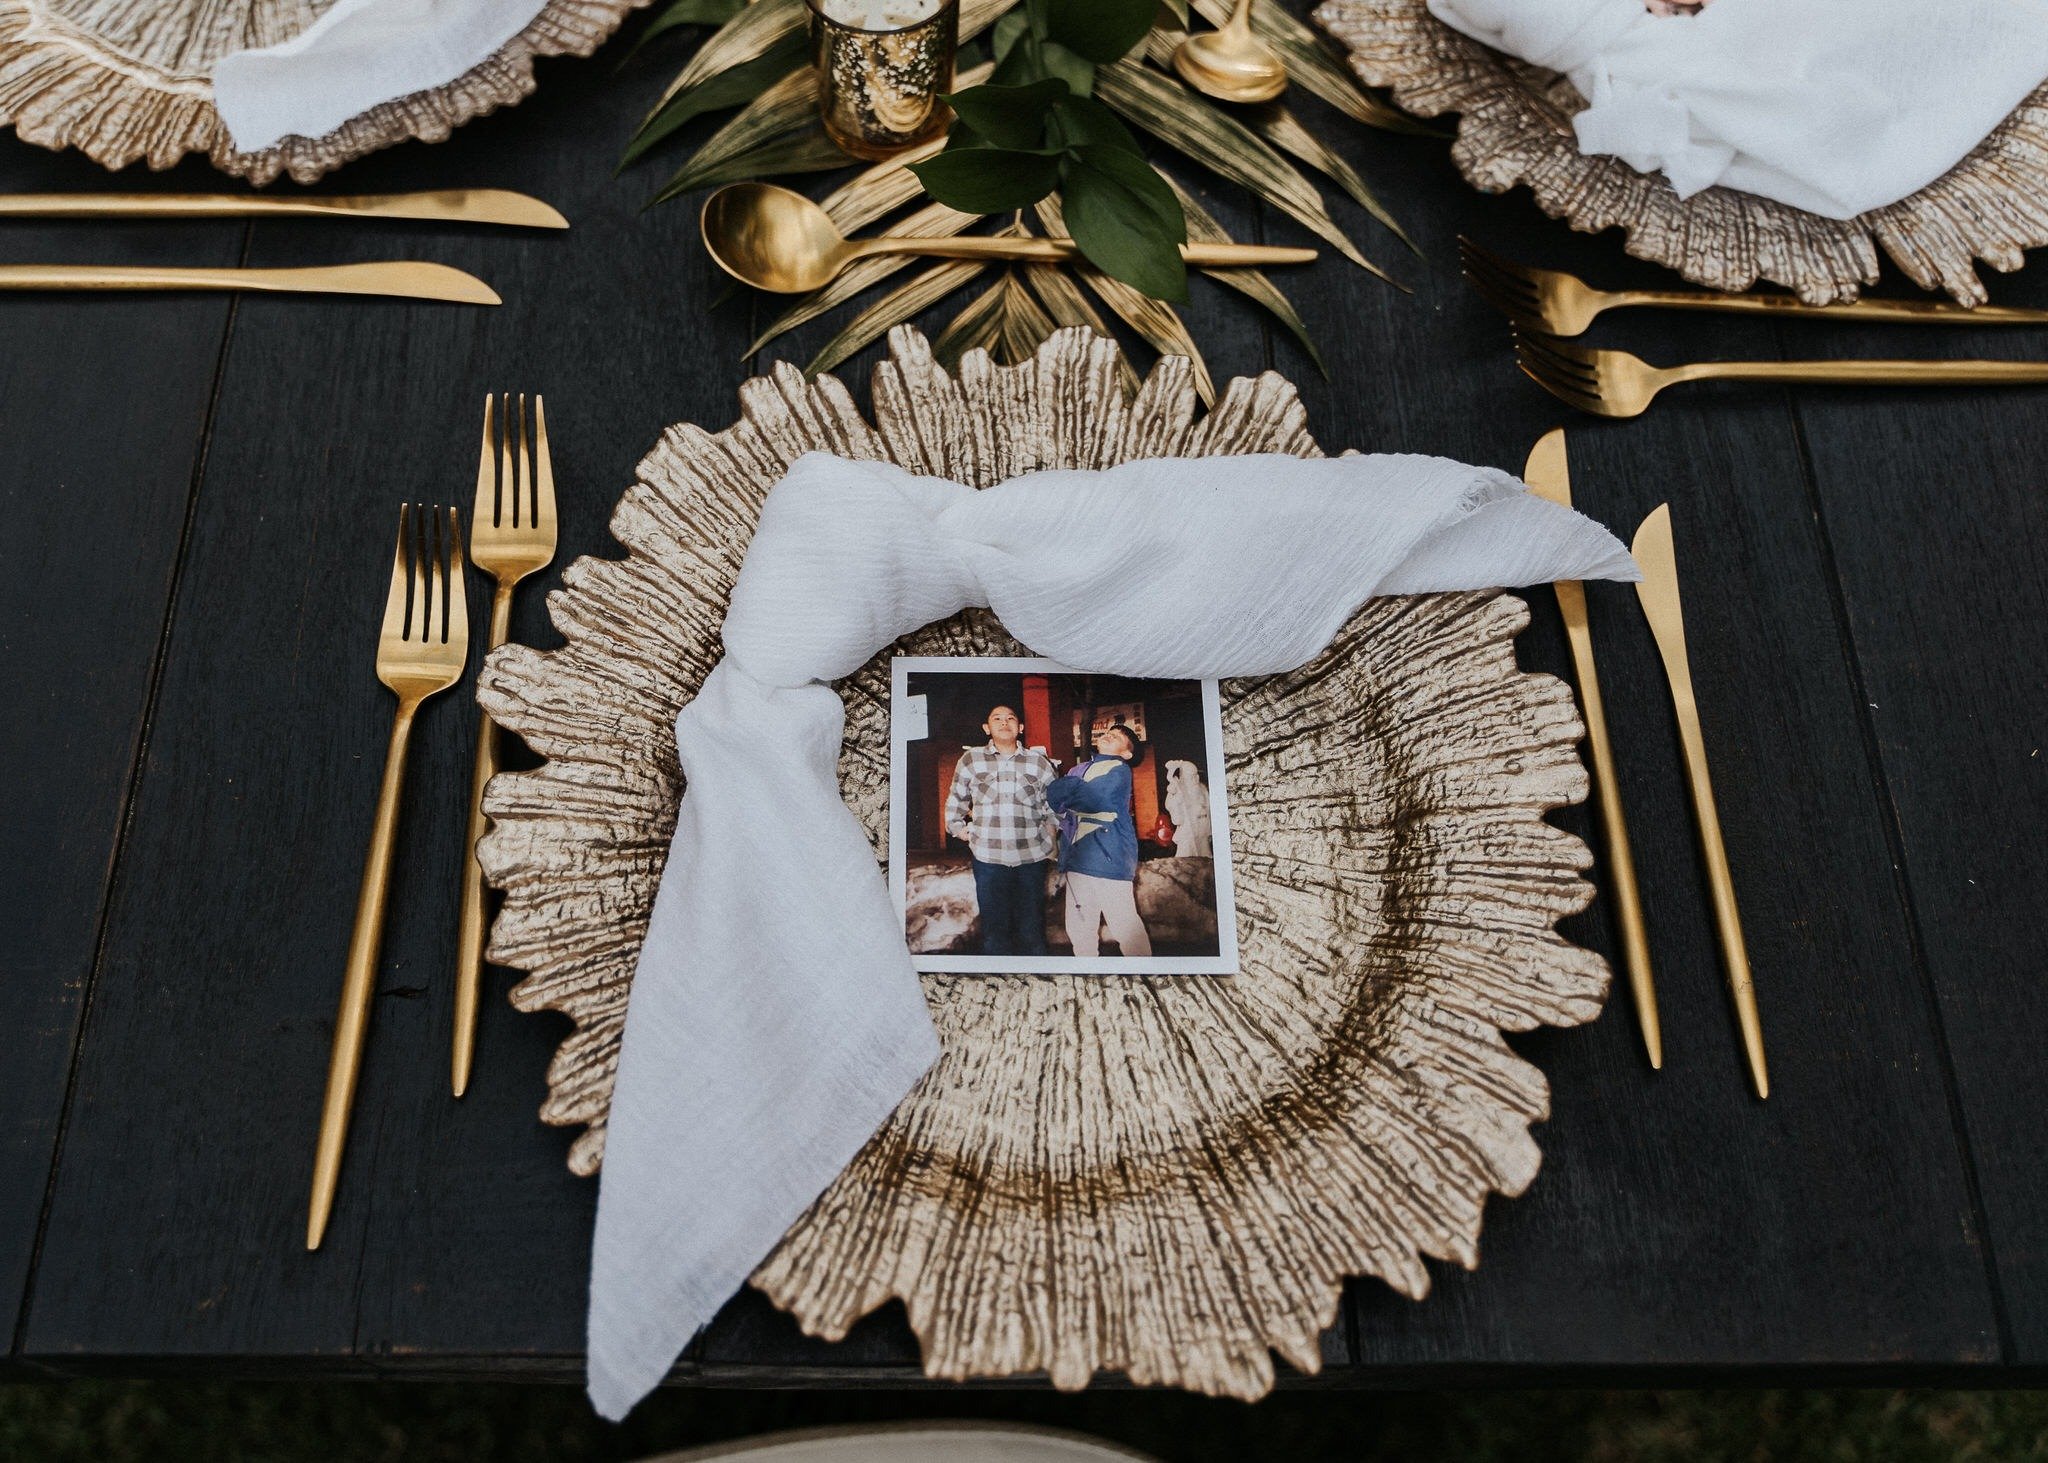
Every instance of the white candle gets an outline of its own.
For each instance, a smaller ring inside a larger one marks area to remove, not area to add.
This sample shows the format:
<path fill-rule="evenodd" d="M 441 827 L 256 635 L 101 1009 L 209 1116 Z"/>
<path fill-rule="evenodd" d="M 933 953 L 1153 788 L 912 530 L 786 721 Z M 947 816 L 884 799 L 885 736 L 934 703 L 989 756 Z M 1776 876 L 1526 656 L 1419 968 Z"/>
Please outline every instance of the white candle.
<path fill-rule="evenodd" d="M 930 18 L 940 10 L 946 0 L 822 0 L 820 8 L 826 17 L 840 24 L 865 30 L 880 31 L 903 29 Z"/>

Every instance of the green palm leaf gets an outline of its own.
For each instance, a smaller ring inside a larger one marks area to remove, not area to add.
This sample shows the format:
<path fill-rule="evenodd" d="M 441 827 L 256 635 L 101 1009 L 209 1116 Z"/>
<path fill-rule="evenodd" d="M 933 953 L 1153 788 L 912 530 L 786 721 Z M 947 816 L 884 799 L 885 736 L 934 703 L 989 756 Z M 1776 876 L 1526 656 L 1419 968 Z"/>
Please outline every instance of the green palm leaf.
<path fill-rule="evenodd" d="M 1251 112 L 1251 126 L 1269 142 L 1329 177 L 1415 253 L 1421 255 L 1419 247 L 1384 207 L 1351 165 L 1306 129 L 1287 108 L 1277 105 L 1268 105 Z"/>
<path fill-rule="evenodd" d="M 1185 356 L 1191 363 L 1198 395 L 1205 404 L 1214 405 L 1214 387 L 1206 363 L 1183 321 L 1172 307 L 1077 259 L 1072 267 L 1081 280 L 1115 313 L 1161 354 Z M 1037 216 L 1049 235 L 1068 237 L 1057 193 L 1036 204 Z"/>
<path fill-rule="evenodd" d="M 1330 217 L 1315 186 L 1265 141 L 1178 81 L 1127 59 L 1098 70 L 1095 95 L 1127 120 L 1228 179 L 1242 184 L 1334 245 L 1345 257 L 1383 279 L 1389 278 L 1366 258 Z"/>
<path fill-rule="evenodd" d="M 755 0 L 728 23 L 708 37 L 665 90 L 648 118 L 650 122 L 672 98 L 732 67 L 761 56 L 784 38 L 805 31 L 809 12 L 805 0 Z"/>
<path fill-rule="evenodd" d="M 988 266 L 982 261 L 950 261 L 937 266 L 862 311 L 828 342 L 804 369 L 808 375 L 829 371 L 898 324 L 907 322 L 983 272 Z"/>
<path fill-rule="evenodd" d="M 1244 295 L 1273 314 L 1290 332 L 1327 380 L 1328 369 L 1298 313 L 1287 298 L 1263 271 L 1243 268 L 1207 268 L 1199 271 L 1219 283 Z M 1232 242 L 1230 235 L 1184 186 L 1161 170 L 1181 200 L 1191 242 Z"/>
<path fill-rule="evenodd" d="M 749 347 L 741 359 L 749 358 L 778 336 L 846 302 L 914 262 L 915 255 L 877 255 L 854 262 L 828 284 L 806 296 L 775 319 Z M 892 228 L 892 233 L 913 237 L 948 237 L 957 235 L 979 221 L 980 216 L 958 212 L 936 202 L 911 215 Z"/>

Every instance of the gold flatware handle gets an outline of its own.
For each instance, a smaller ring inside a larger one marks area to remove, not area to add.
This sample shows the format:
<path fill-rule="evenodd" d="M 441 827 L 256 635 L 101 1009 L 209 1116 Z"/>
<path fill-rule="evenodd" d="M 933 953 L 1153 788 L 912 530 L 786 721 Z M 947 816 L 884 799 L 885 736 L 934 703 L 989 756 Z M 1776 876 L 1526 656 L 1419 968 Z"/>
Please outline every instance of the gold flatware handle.
<path fill-rule="evenodd" d="M 521 192 L 499 189 L 459 189 L 390 194 L 333 196 L 238 194 L 123 193 L 92 194 L 0 194 L 0 217 L 173 219 L 178 218 L 237 218 L 286 216 L 380 218 L 476 223 L 515 227 L 566 229 L 568 221 L 548 204 Z"/>
<path fill-rule="evenodd" d="M 1674 380 L 1719 379 L 1877 385 L 1998 385 L 2048 382 L 2048 362 L 1979 360 L 1938 361 L 1926 360 L 1846 360 L 1838 361 L 1738 362 L 1705 362 L 1670 368 Z"/>
<path fill-rule="evenodd" d="M 939 258 L 1058 263 L 1069 262 L 1081 257 L 1078 247 L 1069 239 L 974 236 L 919 238 L 895 235 L 854 241 L 860 248 L 855 257 L 877 254 L 910 254 Z M 1193 243 L 1180 246 L 1185 263 L 1199 267 L 1251 267 L 1312 262 L 1318 255 L 1313 248 L 1227 243 Z"/>
<path fill-rule="evenodd" d="M 1721 949 L 1753 1084 L 1759 1098 L 1768 1097 L 1769 1083 L 1753 981 L 1711 782 L 1689 666 L 1668 504 L 1661 504 L 1638 529 L 1632 549 L 1645 578 L 1636 587 L 1664 664 L 1674 705 Z"/>
<path fill-rule="evenodd" d="M 0 265 L 0 291 L 106 291 L 203 290 L 366 295 L 492 305 L 500 304 L 500 298 L 483 280 L 448 266 L 422 261 L 381 261 L 348 265 L 289 268 L 220 268 L 18 264 Z"/>
<path fill-rule="evenodd" d="M 1968 325 L 2019 324 L 2048 324 L 2048 309 L 1986 305 L 1966 307 L 1945 301 L 1894 300 L 1865 298 L 1829 305 L 1815 305 L 1786 294 L 1716 294 L 1687 291 L 1631 290 L 1608 292 L 1605 308 L 1636 306 L 1723 313 L 1755 313 L 1813 318 L 1840 318 L 1876 322 Z"/>
<path fill-rule="evenodd" d="M 1553 586 L 1571 648 L 1590 745 L 1601 822 L 1607 854 L 1609 892 L 1616 909 L 1632 996 L 1648 1061 L 1653 1069 L 1661 1069 L 1663 1054 L 1660 1017 L 1638 883 L 1615 770 L 1602 693 L 1596 669 L 1583 586 L 1575 581 L 1557 581 Z M 1572 507 L 1568 453 L 1564 429 L 1553 429 L 1540 438 L 1528 456 L 1523 477 L 1533 493 L 1566 508 Z"/>
<path fill-rule="evenodd" d="M 402 701 L 394 718 L 372 834 L 366 857 L 334 1034 L 315 1159 L 307 1233 L 307 1250 L 318 1250 L 332 1211 L 370 1015 L 385 919 L 385 911 L 409 739 L 418 701 Z"/>
<path fill-rule="evenodd" d="M 498 732 L 489 714 L 480 712 L 467 826 L 458 931 L 454 1020 L 451 1054 L 452 1096 L 463 1097 L 472 1074 L 486 931 L 483 875 L 474 851 L 488 824 L 481 805 L 485 788 L 498 769 Z M 486 654 L 507 641 L 514 583 L 501 578 L 494 593 Z"/>
<path fill-rule="evenodd" d="M 1567 631 L 1584 710 L 1598 800 L 1598 810 L 1608 854 L 1608 873 L 1622 939 L 1624 957 L 1640 1032 L 1651 1068 L 1661 1069 L 1663 1058 L 1660 1017 L 1639 889 L 1604 710 L 1604 701 L 1595 665 L 1582 585 L 1575 581 L 1558 581 L 1553 585 Z"/>

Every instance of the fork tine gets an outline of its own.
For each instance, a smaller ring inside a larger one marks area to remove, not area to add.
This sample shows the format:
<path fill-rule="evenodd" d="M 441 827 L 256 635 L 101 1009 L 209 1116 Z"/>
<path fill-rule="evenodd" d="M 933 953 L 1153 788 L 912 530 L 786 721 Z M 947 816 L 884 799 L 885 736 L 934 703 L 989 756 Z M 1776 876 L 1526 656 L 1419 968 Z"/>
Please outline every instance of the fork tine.
<path fill-rule="evenodd" d="M 1540 328 L 1546 323 L 1538 310 L 1532 306 L 1505 294 L 1489 280 L 1481 277 L 1468 269 L 1463 274 L 1469 286 L 1487 303 L 1507 317 L 1514 324 Z"/>
<path fill-rule="evenodd" d="M 482 438 L 476 490 L 472 510 L 472 524 L 495 523 L 497 519 L 497 480 L 494 461 L 495 442 L 493 396 L 487 393 L 484 399 Z"/>
<path fill-rule="evenodd" d="M 1603 398 L 1555 378 L 1525 359 L 1518 359 L 1518 366 L 1524 374 L 1554 397 L 1568 405 L 1591 414 L 1606 416 L 1616 415 Z"/>
<path fill-rule="evenodd" d="M 1482 288 L 1489 287 L 1496 293 L 1520 302 L 1525 309 L 1533 312 L 1540 309 L 1542 302 L 1541 290 L 1527 275 L 1503 269 L 1494 264 L 1468 258 L 1462 264 L 1466 278 Z"/>
<path fill-rule="evenodd" d="M 1600 385 L 1599 360 L 1595 354 L 1563 346 L 1552 337 L 1536 332 L 1517 331 L 1515 337 L 1517 351 L 1543 363 L 1559 374 L 1578 380 L 1595 389 Z"/>
<path fill-rule="evenodd" d="M 557 531 L 555 492 L 550 452 L 545 422 L 544 398 L 537 393 L 534 399 L 535 427 L 534 456 L 534 483 L 535 489 L 534 526 L 552 538 Z"/>
<path fill-rule="evenodd" d="M 509 522 L 513 528 L 531 527 L 530 492 L 533 474 L 531 460 L 531 436 L 529 431 L 526 394 L 522 391 L 517 398 L 516 418 L 517 428 L 517 446 L 512 458 L 515 473 L 508 484 L 512 505 Z M 507 428 L 508 445 L 511 439 L 513 423 L 508 419 Z"/>
<path fill-rule="evenodd" d="M 1513 287 L 1516 292 L 1526 294 L 1532 299 L 1536 297 L 1539 287 L 1538 278 L 1527 268 L 1469 243 L 1461 249 L 1461 264 L 1468 273 L 1483 275 L 1501 284 Z"/>
<path fill-rule="evenodd" d="M 467 590 L 459 507 L 451 505 L 447 510 L 449 599 L 445 617 L 443 640 L 466 660 L 468 635 Z"/>
<path fill-rule="evenodd" d="M 513 451 L 513 436 L 512 399 L 510 393 L 503 393 L 500 398 L 499 475 L 500 491 L 497 512 L 492 521 L 498 527 L 516 521 L 516 472 Z M 503 500 L 509 495 L 513 499 L 509 509 Z"/>
<path fill-rule="evenodd" d="M 388 639 L 404 639 L 408 616 L 410 577 L 409 532 L 409 505 L 401 504 L 398 531 L 381 635 Z"/>

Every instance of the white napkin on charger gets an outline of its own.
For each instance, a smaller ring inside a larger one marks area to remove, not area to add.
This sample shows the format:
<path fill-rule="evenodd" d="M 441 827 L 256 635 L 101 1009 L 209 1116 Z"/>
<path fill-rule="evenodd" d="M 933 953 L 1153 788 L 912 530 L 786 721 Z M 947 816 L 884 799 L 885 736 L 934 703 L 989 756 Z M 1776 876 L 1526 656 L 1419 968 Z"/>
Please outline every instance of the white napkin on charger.
<path fill-rule="evenodd" d="M 2048 77 L 2048 4 L 2041 0 L 1718 0 L 1696 15 L 1653 16 L 1640 0 L 1427 0 L 1436 18 L 1494 48 L 1568 76 L 1590 105 L 1573 119 L 1582 153 L 1616 155 L 1640 171 L 1662 171 L 1682 199 L 1716 184 L 1773 199 L 1831 218 L 1845 219 L 1904 198 L 1944 175 Z"/>
<path fill-rule="evenodd" d="M 306 30 L 279 45 L 230 53 L 216 62 L 213 74 L 214 104 L 238 150 L 260 151 L 291 135 L 317 139 L 380 103 L 443 85 L 474 68 L 519 34 L 542 8 L 544 0 L 338 0 Z"/>
<path fill-rule="evenodd" d="M 831 685 L 900 637 L 969 606 L 987 606 L 1030 650 L 1082 671 L 1172 679 L 1282 673 L 1315 657 L 1368 597 L 1639 575 L 1625 548 L 1592 520 L 1529 494 L 1507 474 L 1432 457 L 1384 455 L 1307 460 L 1275 455 L 1137 461 L 1102 472 L 1046 471 L 980 491 L 885 464 L 806 454 L 767 495 L 723 625 L 724 656 L 675 725 L 686 790 L 632 991 L 608 1127 L 593 1251 L 588 1340 L 588 1391 L 599 1413 L 617 1420 L 660 1381 L 682 1349 L 879 1128 L 940 1054 L 899 917 L 867 836 L 838 793 L 844 710 Z"/>

